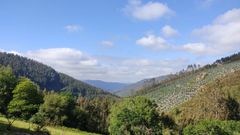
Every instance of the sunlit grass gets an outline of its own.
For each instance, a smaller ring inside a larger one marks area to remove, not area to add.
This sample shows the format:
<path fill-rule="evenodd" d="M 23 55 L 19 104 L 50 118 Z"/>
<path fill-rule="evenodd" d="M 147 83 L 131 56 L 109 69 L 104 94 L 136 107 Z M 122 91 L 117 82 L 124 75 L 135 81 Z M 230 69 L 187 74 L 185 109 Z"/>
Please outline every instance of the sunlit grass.
<path fill-rule="evenodd" d="M 5 133 L 7 134 L 5 135 L 12 135 L 16 132 L 21 133 L 27 133 L 34 134 L 32 126 L 28 123 L 23 121 L 17 120 L 13 123 L 13 126 L 12 131 L 6 131 L 7 121 L 7 119 L 3 117 L 0 117 L 0 133 L 1 135 Z M 52 135 L 96 135 L 98 134 L 90 133 L 86 132 L 75 129 L 63 127 L 47 127 L 47 129 L 50 133 Z"/>

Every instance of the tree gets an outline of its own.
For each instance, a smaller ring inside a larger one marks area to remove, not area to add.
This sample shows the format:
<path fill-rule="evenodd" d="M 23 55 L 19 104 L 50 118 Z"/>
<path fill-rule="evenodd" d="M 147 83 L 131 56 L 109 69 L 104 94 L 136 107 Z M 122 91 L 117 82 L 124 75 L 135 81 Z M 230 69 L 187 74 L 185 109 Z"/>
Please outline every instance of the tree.
<path fill-rule="evenodd" d="M 108 134 L 108 127 L 109 123 L 108 122 L 108 117 L 110 113 L 110 109 L 112 105 L 115 101 L 115 99 L 108 97 L 99 97 L 88 99 L 81 96 L 79 96 L 77 102 L 78 107 L 83 111 L 79 111 L 86 114 L 85 115 L 87 118 L 84 122 L 83 118 L 78 116 L 79 117 L 75 117 L 79 119 L 79 118 L 82 119 L 80 124 L 83 125 L 79 128 L 85 130 L 92 132 L 95 132 L 103 134 Z"/>
<path fill-rule="evenodd" d="M 26 78 L 20 78 L 19 84 L 16 87 L 13 91 L 13 98 L 10 102 L 8 106 L 8 111 L 11 117 L 19 117 L 25 120 L 26 120 L 30 119 L 32 115 L 33 115 L 37 112 L 39 107 L 43 100 L 39 90 L 38 86 L 30 80 Z"/>
<path fill-rule="evenodd" d="M 47 125 L 66 125 L 71 116 L 73 111 L 75 108 L 75 103 L 73 97 L 69 94 L 63 93 L 57 94 L 59 93 L 50 93 L 44 96 L 44 103 L 40 106 L 38 114 L 44 118 L 44 123 Z"/>
<path fill-rule="evenodd" d="M 0 113 L 4 114 L 2 115 L 7 115 L 7 107 L 12 98 L 12 92 L 16 85 L 17 81 L 17 80 L 13 73 L 11 68 L 9 67 L 0 67 Z"/>
<path fill-rule="evenodd" d="M 112 107 L 110 117 L 110 123 L 109 130 L 110 134 L 115 135 L 119 135 L 123 134 L 128 135 L 157 135 L 162 134 L 162 128 L 161 124 L 157 110 L 156 111 L 157 106 L 155 103 L 148 99 L 144 97 L 136 97 L 134 98 L 124 99 L 123 101 L 117 104 Z"/>
<path fill-rule="evenodd" d="M 6 128 L 10 129 L 12 124 L 13 124 L 14 120 L 10 120 L 9 115 L 7 110 L 9 102 L 12 100 L 12 92 L 16 85 L 17 81 L 16 77 L 15 77 L 11 68 L 9 67 L 0 67 L 0 113 L 4 115 L 5 115 L 6 119 L 7 117 L 8 123 L 8 127 Z"/>

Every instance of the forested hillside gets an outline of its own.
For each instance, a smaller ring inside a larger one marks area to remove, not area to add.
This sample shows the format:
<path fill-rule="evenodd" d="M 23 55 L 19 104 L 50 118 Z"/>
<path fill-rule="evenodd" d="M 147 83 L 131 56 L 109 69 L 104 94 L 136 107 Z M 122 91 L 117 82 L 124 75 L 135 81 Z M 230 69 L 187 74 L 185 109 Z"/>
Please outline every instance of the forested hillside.
<path fill-rule="evenodd" d="M 167 111 L 180 104 L 190 99 L 194 96 L 195 96 L 198 90 L 205 85 L 219 78 L 221 78 L 230 73 L 240 70 L 240 53 L 238 53 L 231 56 L 218 60 L 212 64 L 207 65 L 201 68 L 194 70 L 194 69 L 189 71 L 181 72 L 159 83 L 149 87 L 141 89 L 142 90 L 137 91 L 136 95 L 140 95 L 148 97 L 156 101 L 159 106 L 159 110 L 163 111 Z"/>
<path fill-rule="evenodd" d="M 44 89 L 58 91 L 69 91 L 75 95 L 90 96 L 95 96 L 99 95 L 100 96 L 107 95 L 111 95 L 111 94 L 100 89 L 89 85 L 62 73 L 59 73 L 52 68 L 36 61 L 20 56 L 17 55 L 0 52 L 0 65 L 5 66 L 10 66 L 13 70 L 14 74 L 18 77 L 20 76 L 24 76 L 30 79 L 39 85 L 42 90 Z"/>

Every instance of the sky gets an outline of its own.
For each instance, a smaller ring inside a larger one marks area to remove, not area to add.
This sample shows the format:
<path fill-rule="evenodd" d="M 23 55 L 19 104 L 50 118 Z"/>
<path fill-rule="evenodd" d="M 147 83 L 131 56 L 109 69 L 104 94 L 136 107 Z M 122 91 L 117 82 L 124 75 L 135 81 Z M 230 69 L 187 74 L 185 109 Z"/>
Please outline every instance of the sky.
<path fill-rule="evenodd" d="M 190 64 L 199 64 L 203 65 L 214 61 L 219 58 L 233 54 L 240 50 L 240 0 L 149 0 L 60 0 L 0 0 L 0 51 L 16 54 L 33 59 L 48 65 L 60 72 L 62 72 L 81 80 L 100 80 L 114 82 L 135 82 L 145 78 L 155 77 L 172 73 L 176 73 Z"/>

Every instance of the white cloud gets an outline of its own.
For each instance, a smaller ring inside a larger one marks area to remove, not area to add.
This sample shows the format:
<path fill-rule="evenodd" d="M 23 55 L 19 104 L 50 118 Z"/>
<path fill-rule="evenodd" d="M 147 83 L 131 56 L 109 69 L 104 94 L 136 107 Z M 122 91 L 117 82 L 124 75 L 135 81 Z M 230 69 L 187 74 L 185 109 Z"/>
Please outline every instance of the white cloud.
<path fill-rule="evenodd" d="M 94 58 L 89 56 L 86 54 L 78 50 L 67 48 L 51 48 L 49 49 L 42 49 L 33 51 L 29 51 L 23 54 L 23 55 L 27 57 L 38 61 L 48 65 L 52 67 L 58 71 L 61 72 L 65 73 L 74 77 L 79 78 L 79 76 L 81 76 L 88 73 L 90 74 L 99 70 L 93 69 L 92 68 L 98 65 L 98 63 L 97 59 Z"/>
<path fill-rule="evenodd" d="M 148 21 L 150 20 L 154 20 L 158 19 L 162 17 L 167 17 L 171 16 L 174 12 L 165 4 L 158 2 L 151 2 L 151 1 L 147 3 L 143 4 L 141 0 L 129 0 L 129 1 L 128 5 L 124 8 L 124 11 L 131 16 L 137 19 L 142 20 Z"/>
<path fill-rule="evenodd" d="M 0 52 L 4 52 L 13 54 L 22 56 L 22 54 L 20 52 L 12 50 L 13 51 L 7 51 L 5 50 L 0 48 Z"/>
<path fill-rule="evenodd" d="M 178 31 L 170 26 L 169 25 L 165 25 L 162 29 L 163 30 L 161 30 L 163 35 L 166 37 L 172 37 L 178 35 Z"/>
<path fill-rule="evenodd" d="M 166 40 L 163 38 L 159 36 L 152 35 L 148 35 L 144 37 L 141 37 L 143 38 L 137 40 L 136 43 L 137 44 L 150 49 L 155 50 L 160 50 L 168 48 L 169 46 Z"/>
<path fill-rule="evenodd" d="M 66 25 L 64 28 L 69 32 L 77 32 L 83 29 L 82 28 L 82 27 L 78 25 L 72 24 L 70 25 Z"/>
<path fill-rule="evenodd" d="M 101 45 L 105 47 L 110 48 L 114 46 L 114 43 L 111 41 L 105 40 L 101 42 Z"/>
<path fill-rule="evenodd" d="M 188 62 L 186 59 L 176 58 L 178 59 L 165 59 L 159 60 L 141 59 L 121 58 L 109 57 L 105 57 L 101 58 L 100 56 L 99 61 L 106 63 L 107 63 L 108 71 L 105 75 L 105 80 L 116 80 L 125 82 L 126 81 L 137 81 L 141 79 L 155 77 L 168 74 L 170 73 L 174 73 L 181 69 L 183 69 Z"/>
<path fill-rule="evenodd" d="M 197 54 L 206 54 L 207 53 L 207 49 L 205 45 L 202 43 L 190 43 L 183 45 L 183 49 L 190 52 Z"/>
<path fill-rule="evenodd" d="M 214 54 L 218 54 L 231 53 L 240 49 L 240 9 L 232 9 L 223 14 L 219 16 L 210 24 L 194 30 L 193 33 L 196 37 L 201 43 L 205 44 L 205 48 L 208 53 L 214 55 Z"/>

